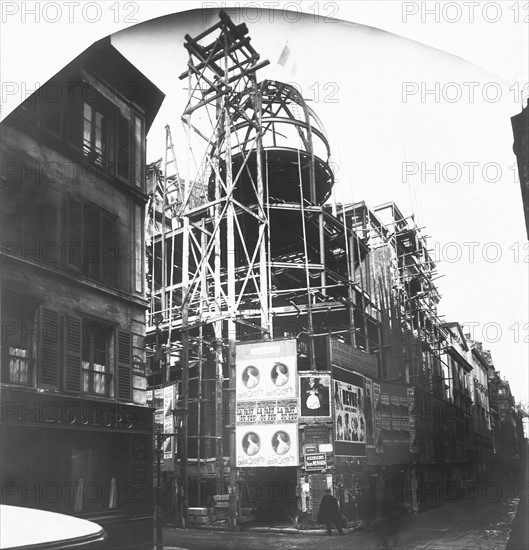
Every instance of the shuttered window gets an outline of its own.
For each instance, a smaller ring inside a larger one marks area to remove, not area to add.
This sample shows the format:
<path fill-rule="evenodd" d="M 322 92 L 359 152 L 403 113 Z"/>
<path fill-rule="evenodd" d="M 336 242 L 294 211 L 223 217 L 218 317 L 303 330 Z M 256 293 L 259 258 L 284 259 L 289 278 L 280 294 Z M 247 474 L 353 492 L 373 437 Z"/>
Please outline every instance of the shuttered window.
<path fill-rule="evenodd" d="M 88 277 L 109 286 L 114 286 L 116 278 L 116 264 L 115 260 L 116 248 L 116 220 L 97 206 L 86 201 L 82 201 L 75 198 L 68 198 L 66 209 L 66 224 L 65 235 L 67 250 L 67 265 L 78 270 Z"/>
<path fill-rule="evenodd" d="M 48 308 L 41 308 L 39 322 L 38 326 L 39 330 L 39 337 L 38 341 L 39 347 L 38 386 L 45 388 L 57 388 L 59 385 L 60 353 L 61 331 L 59 316 L 58 312 Z"/>
<path fill-rule="evenodd" d="M 65 390 L 68 391 L 78 393 L 81 391 L 81 357 L 82 335 L 82 322 L 80 318 L 66 314 L 64 322 L 64 340 Z"/>
<path fill-rule="evenodd" d="M 132 375 L 131 352 L 131 336 L 129 332 L 117 331 L 117 378 L 116 397 L 121 400 L 131 401 L 132 397 Z"/>

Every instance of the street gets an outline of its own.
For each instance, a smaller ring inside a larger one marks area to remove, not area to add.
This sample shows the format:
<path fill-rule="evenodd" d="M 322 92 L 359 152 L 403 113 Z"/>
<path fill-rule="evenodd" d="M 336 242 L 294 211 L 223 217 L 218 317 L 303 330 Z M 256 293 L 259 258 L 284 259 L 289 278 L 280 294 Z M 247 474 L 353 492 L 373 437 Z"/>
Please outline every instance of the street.
<path fill-rule="evenodd" d="M 408 518 L 406 527 L 395 540 L 389 540 L 387 548 L 406 550 L 504 550 L 508 543 L 512 525 L 521 498 L 527 498 L 527 490 L 524 485 L 514 482 L 506 482 L 477 488 L 472 498 L 465 497 L 455 502 L 446 502 L 440 506 Z M 385 548 L 376 526 L 339 536 L 334 529 L 330 538 L 321 531 L 314 533 L 294 533 L 242 531 L 233 533 L 208 529 L 190 529 L 164 528 L 164 550 L 172 550 L 179 548 L 194 550 L 219 550 L 238 549 L 260 550 L 266 548 L 298 550 L 320 549 L 324 545 L 327 550 L 347 548 L 358 550 L 375 550 Z M 526 550 L 527 544 L 523 547 L 513 547 L 509 550 Z"/>

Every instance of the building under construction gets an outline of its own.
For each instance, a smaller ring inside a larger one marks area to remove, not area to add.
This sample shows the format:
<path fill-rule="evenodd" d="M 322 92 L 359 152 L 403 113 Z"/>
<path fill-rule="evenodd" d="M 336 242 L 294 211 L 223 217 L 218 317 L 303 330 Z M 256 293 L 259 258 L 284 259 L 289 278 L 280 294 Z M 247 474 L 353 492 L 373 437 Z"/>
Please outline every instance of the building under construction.
<path fill-rule="evenodd" d="M 377 517 L 383 501 L 417 511 L 434 503 L 451 483 L 471 479 L 478 459 L 471 451 L 473 441 L 471 384 L 473 368 L 470 349 L 457 323 L 446 324 L 438 317 L 437 273 L 421 229 L 391 202 L 371 210 L 366 204 L 329 205 L 335 179 L 330 166 L 330 145 L 321 122 L 294 86 L 257 77 L 258 70 L 266 65 L 253 48 L 245 25 L 235 25 L 221 9 L 219 22 L 195 37 L 185 36 L 189 62 L 182 76 L 190 93 L 182 117 L 187 137 L 187 152 L 176 156 L 168 126 L 165 158 L 150 166 L 149 183 L 152 190 L 148 220 L 150 305 L 148 339 L 156 422 L 167 435 L 164 448 L 164 507 L 167 521 L 207 523 L 222 520 L 232 525 L 255 519 L 268 523 L 291 522 L 299 526 L 314 524 L 323 490 L 331 488 L 349 522 Z M 487 422 L 483 422 L 481 457 L 488 452 Z"/>
<path fill-rule="evenodd" d="M 279 516 L 294 518 L 298 513 L 300 476 L 308 472 L 299 465 L 305 442 L 316 455 L 319 445 L 332 445 L 333 431 L 330 409 L 331 353 L 336 364 L 347 363 L 353 353 L 366 363 L 374 376 L 378 376 L 379 312 L 355 275 L 368 250 L 363 241 L 325 203 L 332 193 L 334 178 L 330 166 L 330 146 L 321 123 L 295 87 L 276 81 L 258 82 L 257 71 L 267 64 L 251 46 L 245 25 L 236 25 L 221 11 L 219 22 L 195 38 L 186 35 L 185 47 L 189 53 L 188 70 L 179 77 L 187 81 L 190 96 L 182 117 L 188 136 L 187 159 L 176 158 L 168 127 L 166 158 L 150 168 L 150 183 L 153 191 L 149 216 L 150 340 L 153 389 L 176 384 L 174 409 L 176 456 L 165 461 L 168 507 L 174 516 L 186 518 L 189 510 L 215 502 L 219 518 L 224 513 L 234 519 L 256 509 L 244 488 L 249 483 L 278 482 L 283 487 L 295 487 L 289 498 L 279 493 L 260 501 L 260 518 L 279 509 Z M 276 411 L 290 406 L 289 427 L 300 431 L 293 436 L 292 459 L 286 466 L 237 467 L 236 436 L 240 405 L 236 398 L 237 370 L 236 347 L 244 342 L 267 343 L 279 342 L 280 347 L 294 341 L 294 369 L 300 373 L 326 371 L 327 413 L 300 418 L 297 403 L 300 379 L 292 372 L 293 392 L 290 401 L 272 400 Z M 331 472 L 336 468 L 332 451 L 325 451 L 325 466 L 316 468 L 319 484 L 333 484 L 322 471 Z"/>

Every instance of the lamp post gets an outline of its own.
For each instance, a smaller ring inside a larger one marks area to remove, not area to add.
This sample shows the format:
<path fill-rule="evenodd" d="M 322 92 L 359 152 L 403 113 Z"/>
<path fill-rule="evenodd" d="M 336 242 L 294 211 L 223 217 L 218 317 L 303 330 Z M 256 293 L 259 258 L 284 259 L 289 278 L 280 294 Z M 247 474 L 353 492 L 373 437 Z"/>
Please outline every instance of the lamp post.
<path fill-rule="evenodd" d="M 155 449 L 156 457 L 156 472 L 157 476 L 156 497 L 156 550 L 163 550 L 163 513 L 162 502 L 161 479 L 161 462 L 163 451 L 163 443 L 166 438 L 179 435 L 176 433 L 161 433 L 160 428 L 158 428 L 155 435 L 156 439 L 156 445 Z"/>
<path fill-rule="evenodd" d="M 159 427 L 155 435 L 156 474 L 157 475 L 156 498 L 156 513 L 155 517 L 156 525 L 156 550 L 163 550 L 163 519 L 162 498 L 161 475 L 161 463 L 163 451 L 163 442 L 169 434 L 162 434 Z M 160 343 L 160 325 L 163 321 L 163 316 L 160 312 L 153 316 L 153 320 L 155 325 L 155 368 L 157 372 L 162 373 L 162 386 L 165 382 L 165 377 L 162 372 L 162 349 Z"/>

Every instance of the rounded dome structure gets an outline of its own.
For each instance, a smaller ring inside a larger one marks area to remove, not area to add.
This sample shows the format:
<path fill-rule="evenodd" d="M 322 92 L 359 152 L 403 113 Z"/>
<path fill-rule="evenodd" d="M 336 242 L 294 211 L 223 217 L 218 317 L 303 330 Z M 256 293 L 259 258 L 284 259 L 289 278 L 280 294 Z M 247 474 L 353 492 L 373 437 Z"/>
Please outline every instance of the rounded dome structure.
<path fill-rule="evenodd" d="M 334 182 L 334 178 L 330 165 L 330 148 L 323 128 L 318 118 L 294 86 L 276 81 L 266 80 L 258 85 L 258 95 L 255 101 L 250 94 L 243 93 L 240 97 L 241 113 L 246 109 L 259 110 L 262 143 L 261 154 L 262 175 L 265 193 L 265 199 L 272 203 L 277 202 L 299 203 L 305 200 L 315 205 L 321 205 L 329 198 Z M 233 177 L 238 179 L 235 191 L 235 198 L 243 204 L 249 205 L 256 202 L 257 156 L 255 145 L 256 129 L 249 117 L 240 116 L 232 127 L 230 138 Z M 215 176 L 214 171 L 210 177 L 209 188 L 210 199 L 215 197 Z M 219 168 L 221 179 L 225 178 L 225 162 L 221 162 Z"/>

